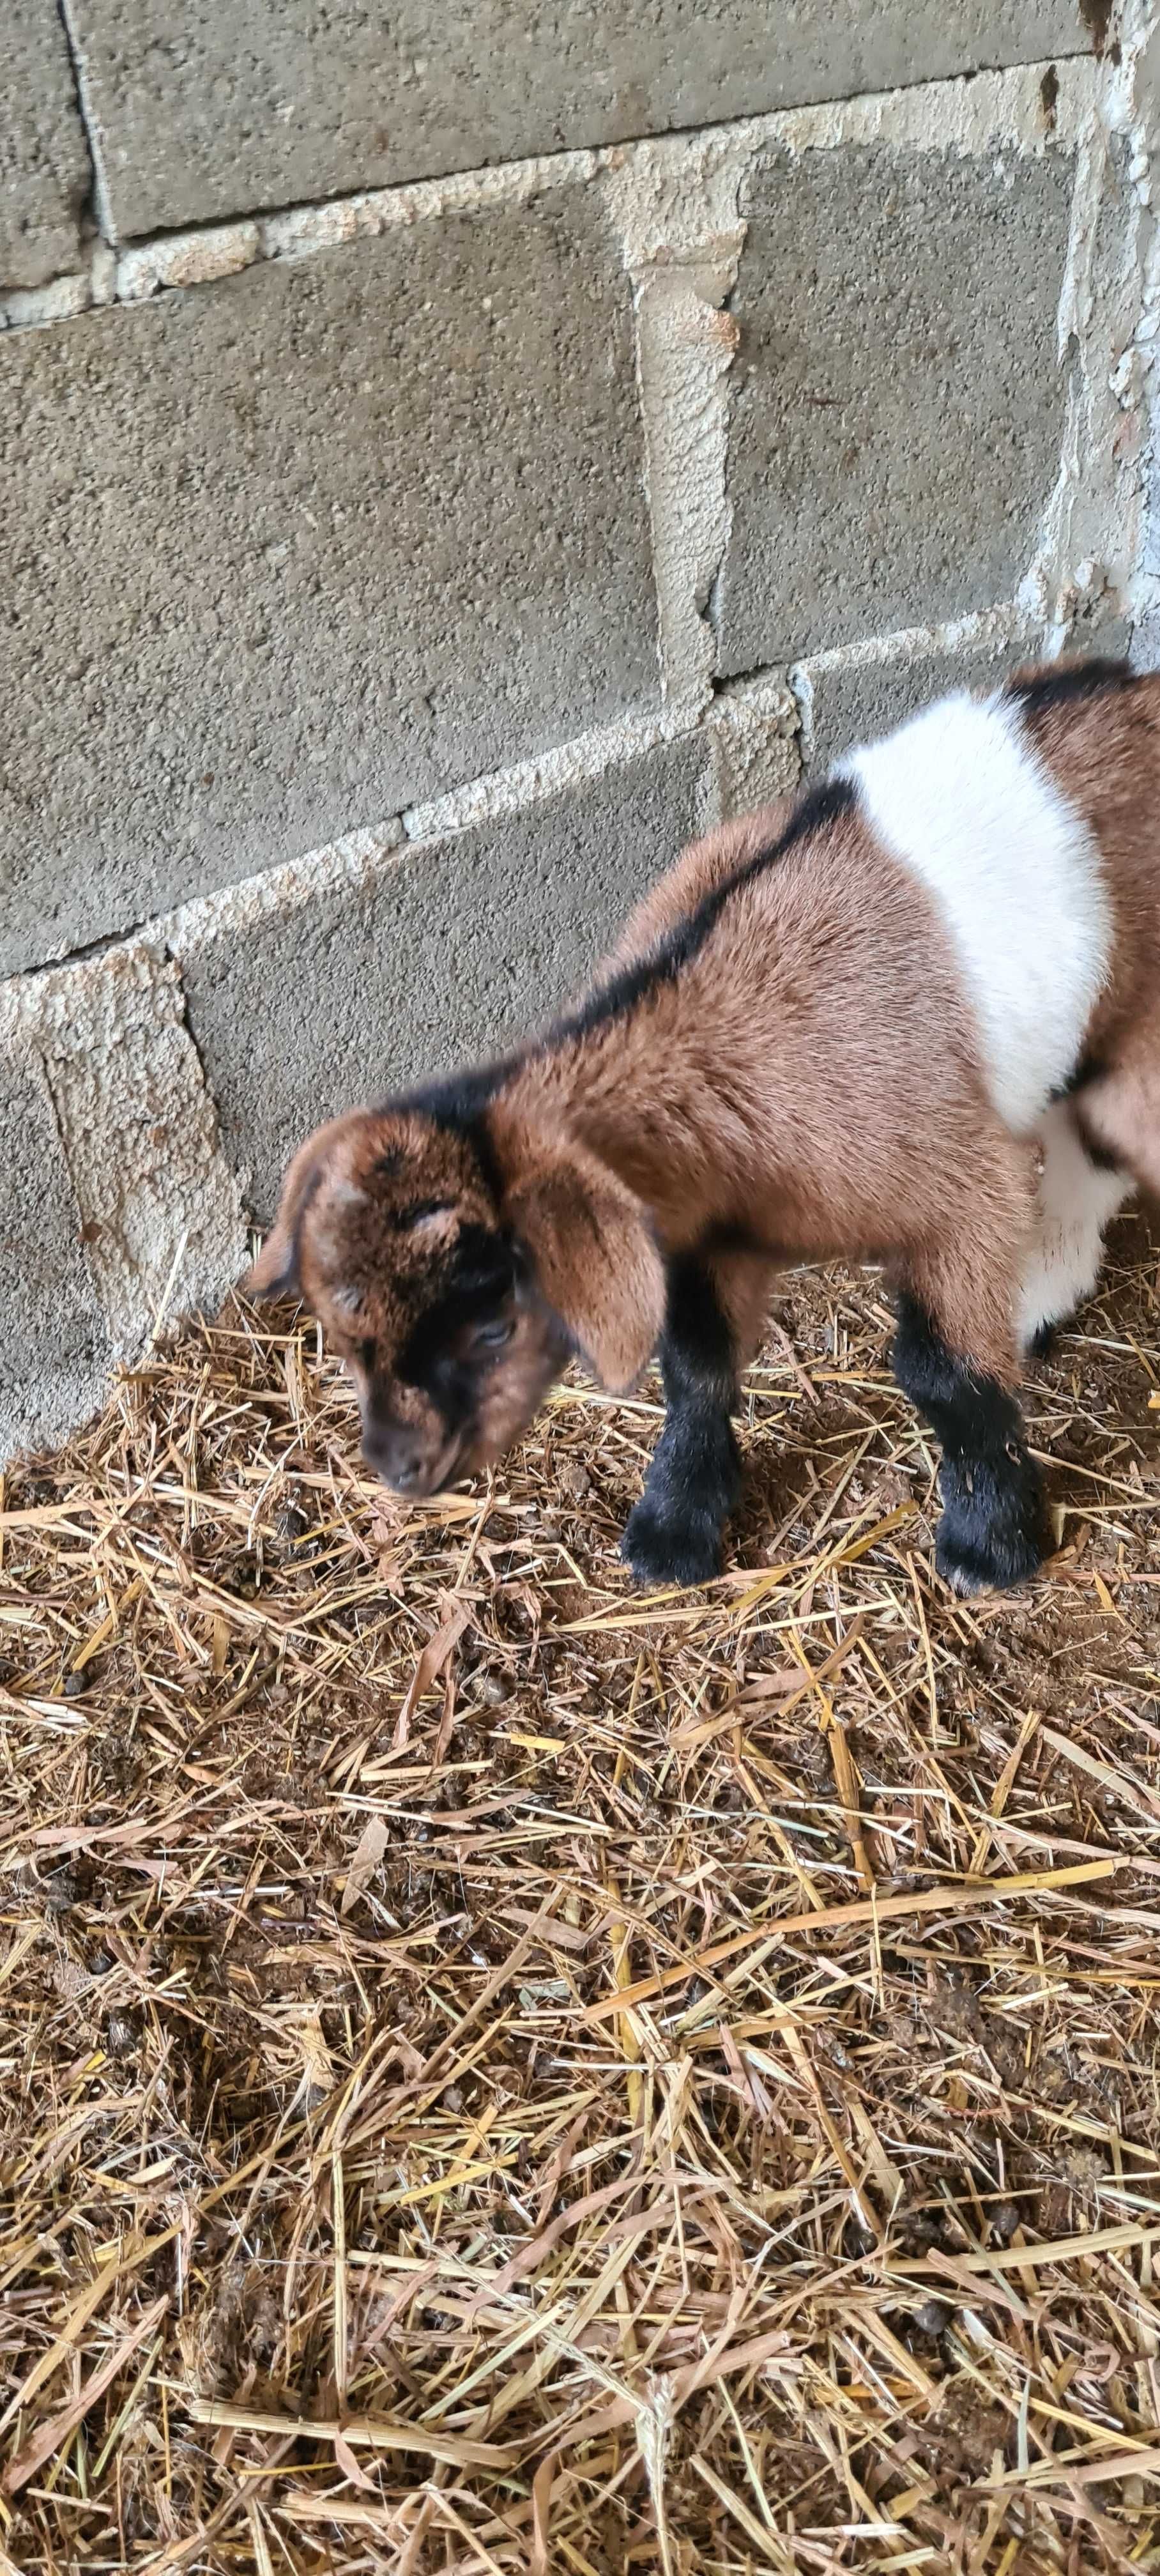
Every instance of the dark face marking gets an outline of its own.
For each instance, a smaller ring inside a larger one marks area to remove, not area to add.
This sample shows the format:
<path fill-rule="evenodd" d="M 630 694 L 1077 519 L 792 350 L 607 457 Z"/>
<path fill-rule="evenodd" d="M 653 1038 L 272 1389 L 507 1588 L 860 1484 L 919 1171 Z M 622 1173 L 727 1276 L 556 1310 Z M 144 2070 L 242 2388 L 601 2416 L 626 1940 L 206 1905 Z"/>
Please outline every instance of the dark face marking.
<path fill-rule="evenodd" d="M 426 1495 L 494 1463 L 525 1430 L 549 1386 L 560 1375 L 570 1355 L 570 1345 L 558 1321 L 520 1269 L 515 1249 L 499 1236 L 491 1285 L 460 1274 L 415 1317 L 414 1328 L 392 1371 L 377 1364 L 361 1389 L 364 1455 L 386 1481 L 407 1494 Z"/>
<path fill-rule="evenodd" d="M 503 1230 L 464 1219 L 444 1201 L 423 1201 L 391 1212 L 392 1232 L 402 1238 L 436 1222 L 430 1263 L 409 1273 L 397 1347 L 371 1334 L 357 1343 L 352 1370 L 360 1394 L 364 1454 L 384 1479 L 406 1494 L 429 1494 L 477 1459 L 492 1377 L 525 1323 L 520 1296 L 524 1283 L 515 1246 Z"/>
<path fill-rule="evenodd" d="M 540 1297 L 518 1246 L 500 1220 L 487 1164 L 474 1135 L 410 1109 L 361 1114 L 344 1133 L 339 1156 L 322 1160 L 300 1220 L 302 1291 L 355 1384 L 360 1404 L 364 1454 L 378 1475 L 409 1497 L 426 1495 L 494 1460 L 519 1435 L 569 1355 L 561 1328 Z"/>
<path fill-rule="evenodd" d="M 431 1300 L 419 1308 L 395 1362 L 395 1375 L 404 1387 L 417 1389 L 438 1415 L 448 1437 L 462 1446 L 470 1442 L 476 1430 L 486 1378 L 516 1332 L 520 1275 L 514 1246 L 506 1234 L 470 1225 L 459 1228 L 451 1261 L 433 1283 Z"/>

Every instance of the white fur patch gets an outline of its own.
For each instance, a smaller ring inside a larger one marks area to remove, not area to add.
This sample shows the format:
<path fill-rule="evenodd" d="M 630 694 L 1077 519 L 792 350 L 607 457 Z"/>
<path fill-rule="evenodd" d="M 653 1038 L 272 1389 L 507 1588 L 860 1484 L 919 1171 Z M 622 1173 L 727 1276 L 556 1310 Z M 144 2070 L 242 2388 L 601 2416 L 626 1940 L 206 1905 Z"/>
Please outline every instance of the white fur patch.
<path fill-rule="evenodd" d="M 929 890 L 950 934 L 981 1038 L 985 1071 L 995 1108 L 1015 1134 L 1029 1134 L 1053 1091 L 1067 1082 L 1081 1053 L 1083 1038 L 1108 970 L 1111 942 L 1111 907 L 1096 844 L 1080 817 L 1050 777 L 1025 736 L 1016 703 L 997 694 L 982 702 L 960 692 L 923 711 L 889 737 L 849 755 L 840 768 L 857 783 L 866 817 L 883 843 Z"/>
<path fill-rule="evenodd" d="M 1020 1340 L 1026 1348 L 1040 1327 L 1067 1319 L 1094 1288 L 1101 1270 L 1104 1228 L 1133 1193 L 1133 1182 L 1123 1173 L 1097 1168 L 1086 1153 L 1067 1101 L 1051 1105 L 1036 1126 L 1044 1157 L 1038 1192 L 1039 1234 L 1024 1280 L 1019 1317 Z"/>

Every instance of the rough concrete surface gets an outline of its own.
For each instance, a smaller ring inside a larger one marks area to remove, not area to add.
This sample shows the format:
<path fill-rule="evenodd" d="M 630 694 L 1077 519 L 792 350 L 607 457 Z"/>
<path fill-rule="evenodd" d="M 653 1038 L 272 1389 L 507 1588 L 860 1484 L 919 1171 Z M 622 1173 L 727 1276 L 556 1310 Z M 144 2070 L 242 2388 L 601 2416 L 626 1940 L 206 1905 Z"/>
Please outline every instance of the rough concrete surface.
<path fill-rule="evenodd" d="M 994 148 L 972 160 L 953 152 L 852 145 L 766 157 L 744 198 L 749 230 L 732 308 L 742 333 L 735 363 L 728 482 L 733 525 L 717 596 L 722 669 L 739 673 L 805 650 L 979 610 L 1016 592 L 1056 477 L 1067 389 L 1057 353 L 1056 317 L 1069 233 L 1072 157 L 1060 152 L 1024 156 Z"/>
<path fill-rule="evenodd" d="M 0 339 L 0 437 L 10 493 L 0 690 L 21 719 L 9 732 L 0 809 L 0 972 L 54 957 L 507 761 L 656 700 L 655 616 L 627 280 L 594 192 L 569 184 L 528 205 L 506 205 L 405 228 L 294 264 L 270 263 L 214 285 Z"/>
<path fill-rule="evenodd" d="M 960 688 L 986 689 L 1019 663 L 1037 659 L 1037 647 L 1030 639 L 1021 643 L 1000 632 L 982 635 L 958 646 L 916 645 L 898 652 L 832 662 L 826 656 L 803 662 L 792 674 L 803 708 L 803 757 L 810 776 L 822 774 L 845 752 L 889 732 L 921 707 Z"/>
<path fill-rule="evenodd" d="M 1143 672 L 1160 671 L 1160 609 L 1151 607 L 1137 619 L 1131 637 L 1131 656 L 1134 667 Z"/>
<path fill-rule="evenodd" d="M 36 979 L 27 999 L 81 1218 L 91 1272 L 107 1318 L 115 1357 L 136 1359 L 163 1318 L 179 1316 L 198 1300 L 214 1308 L 238 1275 L 245 1258 L 245 1230 L 236 1185 L 218 1145 L 216 1116 L 186 1024 L 177 966 L 141 942 L 132 942 Z"/>
<path fill-rule="evenodd" d="M 429 0 L 406 0 L 387 11 L 368 0 L 213 1 L 183 14 L 168 0 L 72 0 L 81 56 L 101 136 L 113 217 L 120 236 L 581 145 L 608 142 L 946 75 L 1087 50 L 1091 41 L 1077 0 L 843 0 L 793 0 L 772 12 L 763 0 L 659 0 L 644 11 L 610 0 L 581 11 L 538 0 L 456 0 L 433 14 Z"/>
<path fill-rule="evenodd" d="M 30 287 L 78 264 L 80 215 L 90 188 L 91 174 L 64 29 L 55 0 L 4 0 L 0 46 L 0 286 Z"/>
<path fill-rule="evenodd" d="M 182 970 L 190 1028 L 220 1110 L 223 1143 L 259 1219 L 270 1218 L 284 1161 L 306 1131 L 329 1114 L 513 1043 L 583 985 L 634 899 L 694 832 L 706 753 L 702 738 L 662 746 L 552 798 L 438 840 L 417 841 L 368 865 L 358 886 L 344 867 L 329 900 L 316 884 L 308 894 L 290 870 L 286 902 L 272 904 L 270 887 L 239 888 L 215 914 L 210 906 L 194 906 L 170 933 Z"/>
<path fill-rule="evenodd" d="M 49 1443 L 98 1408 L 104 1397 L 112 1346 L 81 1238 L 82 1220 L 58 1136 L 43 1072 L 35 1057 L 14 1047 L 6 1020 L 0 1015 L 0 1461 L 14 1449 Z"/>

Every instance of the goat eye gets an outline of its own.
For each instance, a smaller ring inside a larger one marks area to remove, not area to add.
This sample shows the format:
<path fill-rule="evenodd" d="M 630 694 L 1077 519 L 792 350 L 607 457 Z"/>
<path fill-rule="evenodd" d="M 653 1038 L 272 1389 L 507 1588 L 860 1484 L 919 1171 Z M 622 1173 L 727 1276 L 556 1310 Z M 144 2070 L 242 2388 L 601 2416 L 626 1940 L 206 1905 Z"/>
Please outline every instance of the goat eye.
<path fill-rule="evenodd" d="M 486 1350 L 497 1349 L 508 1343 L 512 1337 L 514 1326 L 510 1320 L 498 1319 L 478 1327 L 473 1337 L 473 1347 Z"/>

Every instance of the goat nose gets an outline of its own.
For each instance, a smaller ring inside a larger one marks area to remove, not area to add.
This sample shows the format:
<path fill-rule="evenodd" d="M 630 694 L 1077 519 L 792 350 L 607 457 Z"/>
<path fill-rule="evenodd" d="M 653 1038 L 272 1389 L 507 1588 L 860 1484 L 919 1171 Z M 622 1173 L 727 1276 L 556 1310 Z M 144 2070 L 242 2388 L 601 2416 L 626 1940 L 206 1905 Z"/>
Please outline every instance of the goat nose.
<path fill-rule="evenodd" d="M 373 1428 L 364 1439 L 364 1453 L 369 1463 L 382 1478 L 395 1489 L 405 1493 L 413 1490 L 423 1481 L 424 1461 L 421 1448 L 412 1435 L 392 1429 Z"/>

